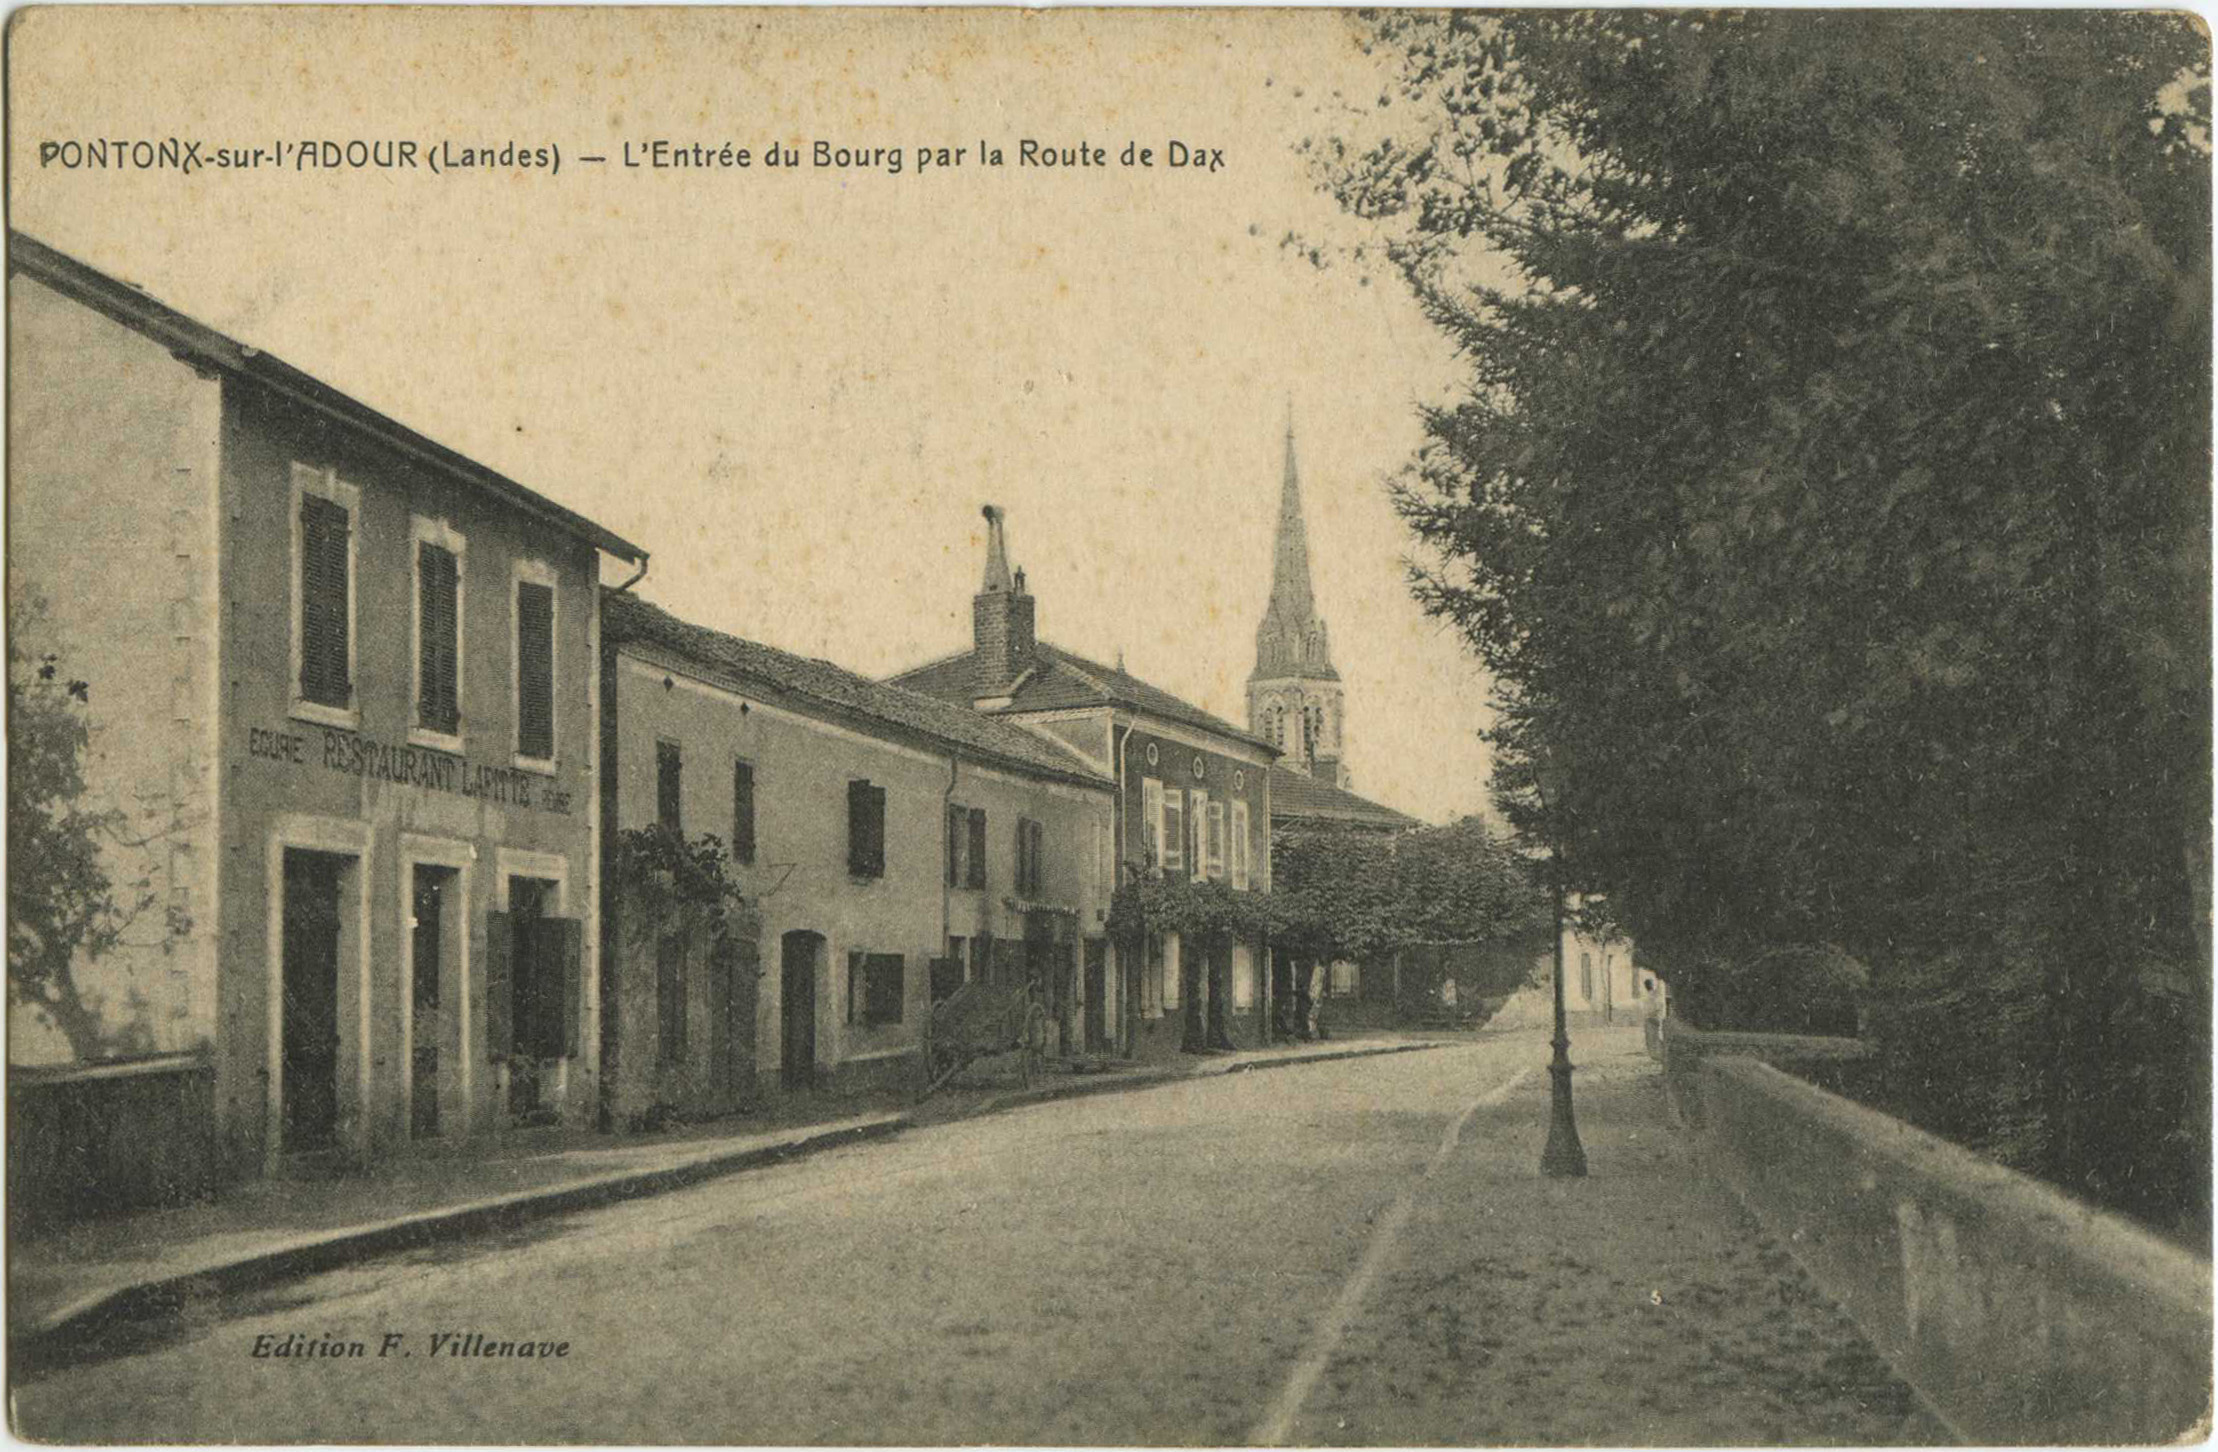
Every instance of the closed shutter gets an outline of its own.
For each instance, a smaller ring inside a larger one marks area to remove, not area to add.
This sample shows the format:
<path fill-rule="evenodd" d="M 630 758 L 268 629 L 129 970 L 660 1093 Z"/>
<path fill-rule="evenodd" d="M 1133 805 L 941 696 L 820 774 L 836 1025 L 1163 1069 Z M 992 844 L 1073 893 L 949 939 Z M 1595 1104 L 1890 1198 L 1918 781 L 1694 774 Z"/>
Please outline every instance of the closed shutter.
<path fill-rule="evenodd" d="M 1020 817 L 1014 825 L 1014 891 L 1018 897 L 1027 897 L 1031 895 L 1028 851 L 1029 837 L 1027 821 Z"/>
<path fill-rule="evenodd" d="M 1189 804 L 1186 816 L 1190 826 L 1190 876 L 1192 881 L 1200 881 L 1209 876 L 1207 820 L 1211 803 L 1206 792 L 1194 791 L 1189 794 Z"/>
<path fill-rule="evenodd" d="M 505 1058 L 514 1052 L 514 924 L 510 913 L 492 912 L 487 915 L 487 947 L 483 980 L 488 1055 L 495 1058 Z"/>
<path fill-rule="evenodd" d="M 1207 824 L 1208 846 L 1208 876 L 1217 879 L 1225 877 L 1225 805 L 1221 802 L 1211 802 L 1208 806 Z"/>
<path fill-rule="evenodd" d="M 685 944 L 683 938 L 675 934 L 664 934 L 658 939 L 656 954 L 658 1038 L 658 1064 L 663 1067 L 675 1067 L 684 1064 L 687 1032 L 685 965 Z"/>
<path fill-rule="evenodd" d="M 883 877 L 885 860 L 884 827 L 885 789 L 874 787 L 867 779 L 849 782 L 849 871 L 856 877 Z"/>
<path fill-rule="evenodd" d="M 1044 824 L 1036 819 L 1027 824 L 1029 835 L 1029 856 L 1032 879 L 1032 893 L 1036 896 L 1045 894 L 1044 848 Z"/>
<path fill-rule="evenodd" d="M 347 508 L 322 496 L 303 492 L 301 499 L 301 546 L 300 695 L 304 701 L 343 708 L 352 704 L 349 658 L 350 604 L 349 553 L 350 518 Z"/>
<path fill-rule="evenodd" d="M 1232 880 L 1234 888 L 1244 890 L 1250 888 L 1250 821 L 1248 803 L 1236 801 L 1232 807 Z"/>
<path fill-rule="evenodd" d="M 545 1042 L 548 1053 L 574 1059 L 580 1055 L 582 1027 L 582 923 L 576 919 L 543 919 L 542 960 L 557 975 L 559 990 L 544 996 L 558 1020 L 548 1026 Z"/>
<path fill-rule="evenodd" d="M 987 886 L 987 819 L 985 810 L 973 808 L 969 813 L 968 832 L 969 849 L 967 887 L 983 889 Z"/>
<path fill-rule="evenodd" d="M 419 625 L 419 724 L 426 729 L 452 735 L 459 727 L 458 678 L 458 616 L 459 572 L 457 556 L 449 549 L 427 542 L 418 543 Z"/>
<path fill-rule="evenodd" d="M 682 751 L 677 743 L 660 740 L 657 744 L 656 757 L 657 823 L 673 833 L 682 833 Z"/>
<path fill-rule="evenodd" d="M 967 810 L 961 807 L 950 806 L 947 813 L 945 854 L 945 880 L 948 886 L 961 886 L 964 878 L 963 854 L 967 841 Z"/>
<path fill-rule="evenodd" d="M 731 854 L 734 863 L 751 864 L 755 858 L 755 785 L 752 764 L 742 761 L 734 763 L 734 815 Z"/>
<path fill-rule="evenodd" d="M 516 605 L 518 706 L 517 752 L 526 758 L 550 760 L 554 753 L 553 686 L 554 680 L 553 589 L 546 585 L 525 581 L 517 583 Z"/>
<path fill-rule="evenodd" d="M 873 954 L 865 962 L 865 984 L 864 1021 L 871 1025 L 897 1024 L 903 1021 L 905 990 L 905 958 L 898 954 Z"/>

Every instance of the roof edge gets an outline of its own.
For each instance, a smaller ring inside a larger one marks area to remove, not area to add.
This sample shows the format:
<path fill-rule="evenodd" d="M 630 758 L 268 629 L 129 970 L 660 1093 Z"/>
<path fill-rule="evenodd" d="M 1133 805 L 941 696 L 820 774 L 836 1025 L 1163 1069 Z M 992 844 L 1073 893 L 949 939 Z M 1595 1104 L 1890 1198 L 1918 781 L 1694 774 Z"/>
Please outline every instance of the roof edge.
<path fill-rule="evenodd" d="M 125 282 L 12 228 L 8 238 L 9 271 L 24 273 L 166 347 L 181 359 L 253 382 L 371 436 L 381 442 L 593 544 L 598 549 L 637 565 L 647 562 L 649 552 L 578 513 L 420 433 L 334 387 L 186 315 Z"/>

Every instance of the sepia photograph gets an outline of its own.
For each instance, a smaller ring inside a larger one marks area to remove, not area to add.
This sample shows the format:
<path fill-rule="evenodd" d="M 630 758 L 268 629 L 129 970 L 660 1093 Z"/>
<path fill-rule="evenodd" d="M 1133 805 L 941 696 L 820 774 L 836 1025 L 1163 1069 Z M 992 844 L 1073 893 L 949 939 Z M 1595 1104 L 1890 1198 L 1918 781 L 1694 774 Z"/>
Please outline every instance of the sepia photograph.
<path fill-rule="evenodd" d="M 40 1444 L 1193 1447 L 2170 1445 L 2212 1428 L 2212 49 L 2205 18 L 2173 10 L 1039 9 L 30 5 L 5 24 L 6 1382 L 12 1435 Z"/>

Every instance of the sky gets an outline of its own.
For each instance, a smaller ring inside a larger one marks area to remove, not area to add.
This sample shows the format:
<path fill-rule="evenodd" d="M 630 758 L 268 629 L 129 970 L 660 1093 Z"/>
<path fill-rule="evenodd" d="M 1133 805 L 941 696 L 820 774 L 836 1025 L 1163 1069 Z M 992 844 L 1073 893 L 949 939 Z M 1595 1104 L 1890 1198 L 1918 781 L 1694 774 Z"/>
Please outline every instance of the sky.
<path fill-rule="evenodd" d="M 1130 670 L 1238 723 L 1268 587 L 1286 418 L 1295 427 L 1318 601 L 1345 684 L 1347 756 L 1358 791 L 1430 821 L 1486 808 L 1483 679 L 1455 636 L 1414 604 L 1405 573 L 1412 544 L 1385 486 L 1419 439 L 1415 405 L 1453 390 L 1459 370 L 1395 281 L 1308 263 L 1284 237 L 1354 238 L 1294 146 L 1382 86 L 1347 17 L 1328 12 L 1208 13 L 125 10 L 87 7 L 18 13 L 10 52 L 12 225 L 312 374 L 651 550 L 644 595 L 695 621 L 879 676 L 965 648 L 983 556 L 982 503 L 1001 504 L 1047 640 Z M 197 139 L 206 151 L 316 140 L 415 142 L 417 167 L 203 170 L 69 168 L 41 145 L 101 138 Z M 656 143 L 749 150 L 750 167 L 624 167 Z M 560 152 L 561 167 L 427 167 L 425 162 L 509 145 Z M 902 149 L 903 168 L 813 166 L 815 142 Z M 1102 148 L 1106 166 L 1022 166 L 1024 142 Z M 960 164 L 918 171 L 916 148 L 960 147 Z M 1222 165 L 1166 166 L 1173 140 Z M 800 167 L 765 167 L 767 144 L 794 146 Z M 1127 142 L 1153 150 L 1155 166 L 1121 165 Z"/>

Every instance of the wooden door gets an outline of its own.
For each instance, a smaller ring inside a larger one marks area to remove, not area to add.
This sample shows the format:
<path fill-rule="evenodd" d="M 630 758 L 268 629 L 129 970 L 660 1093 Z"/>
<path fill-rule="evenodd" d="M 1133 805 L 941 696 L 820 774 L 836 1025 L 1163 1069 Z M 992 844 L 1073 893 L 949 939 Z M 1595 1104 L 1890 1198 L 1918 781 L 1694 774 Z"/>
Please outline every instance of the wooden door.
<path fill-rule="evenodd" d="M 796 931 L 785 934 L 782 940 L 781 991 L 782 1042 L 781 1081 L 789 1090 L 812 1086 L 815 1074 L 816 996 L 817 962 L 823 941 L 816 933 Z"/>
<path fill-rule="evenodd" d="M 1090 1053 L 1105 1052 L 1108 1046 L 1106 1027 L 1106 941 L 1100 938 L 1088 938 L 1084 950 L 1084 987 L 1083 1030 L 1085 1050 Z"/>
<path fill-rule="evenodd" d="M 346 859 L 328 854 L 288 849 L 284 854 L 282 921 L 282 1150 L 292 1152 L 330 1148 L 336 1138 L 338 1105 L 337 1077 L 339 1064 L 338 975 L 341 928 L 340 887 Z"/>

